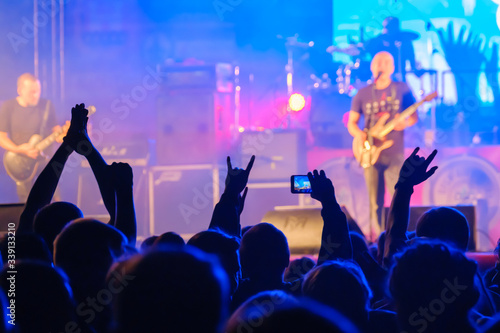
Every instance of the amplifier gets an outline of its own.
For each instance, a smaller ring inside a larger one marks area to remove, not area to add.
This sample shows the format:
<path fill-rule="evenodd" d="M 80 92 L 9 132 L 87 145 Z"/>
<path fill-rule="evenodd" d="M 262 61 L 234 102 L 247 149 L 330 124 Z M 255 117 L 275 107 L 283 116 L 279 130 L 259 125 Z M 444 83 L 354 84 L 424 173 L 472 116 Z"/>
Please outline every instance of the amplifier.
<path fill-rule="evenodd" d="M 141 166 L 143 167 L 148 165 L 150 160 L 150 146 L 154 142 L 145 140 L 138 140 L 134 141 L 111 143 L 97 147 L 101 155 L 108 164 L 115 162 L 120 162 L 127 163 L 132 166 Z M 83 159 L 81 166 L 86 168 L 90 167 L 86 159 Z"/>
<path fill-rule="evenodd" d="M 214 65 L 191 66 L 183 65 L 173 65 L 171 66 L 161 66 L 158 71 L 162 80 L 162 88 L 167 90 L 188 89 L 205 89 L 210 91 L 214 91 L 216 87 L 216 71 Z"/>
<path fill-rule="evenodd" d="M 24 203 L 15 203 L 11 204 L 0 204 L 0 233 L 6 233 L 9 229 L 8 225 L 11 223 L 14 223 L 16 230 L 19 223 L 20 217 L 24 209 L 25 205 Z"/>
<path fill-rule="evenodd" d="M 109 221 L 109 215 L 104 205 L 95 176 L 90 168 L 83 168 L 79 170 L 78 179 L 76 204 L 82 211 L 85 217 L 89 217 L 106 222 Z M 133 189 L 134 201 L 137 223 L 137 231 L 139 236 L 147 235 L 148 231 L 148 199 L 147 167 L 132 165 L 133 175 Z M 118 161 L 124 161 L 122 158 Z"/>
<path fill-rule="evenodd" d="M 268 130 L 264 131 L 246 131 L 241 134 L 241 146 L 242 165 L 246 165 L 252 155 L 256 155 L 256 159 L 250 175 L 251 181 L 261 181 L 270 180 L 289 181 L 291 175 L 302 174 L 307 174 L 306 137 L 306 132 L 303 130 Z"/>
<path fill-rule="evenodd" d="M 149 206 L 149 214 L 150 220 L 149 235 L 158 235 L 170 231 L 177 232 L 187 239 L 193 234 L 208 229 L 215 204 L 219 201 L 220 194 L 224 188 L 225 173 L 220 174 L 218 166 L 213 164 L 194 164 L 190 165 L 164 166 L 151 167 L 148 172 Z"/>

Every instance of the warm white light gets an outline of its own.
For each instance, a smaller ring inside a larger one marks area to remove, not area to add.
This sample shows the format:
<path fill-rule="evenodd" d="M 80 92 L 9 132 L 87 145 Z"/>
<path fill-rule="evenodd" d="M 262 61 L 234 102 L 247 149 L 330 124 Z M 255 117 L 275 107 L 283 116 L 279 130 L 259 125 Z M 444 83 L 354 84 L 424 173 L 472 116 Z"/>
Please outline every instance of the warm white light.
<path fill-rule="evenodd" d="M 304 96 L 300 94 L 296 93 L 295 93 L 291 95 L 289 99 L 289 105 L 291 110 L 297 112 L 302 110 L 305 106 L 306 102 Z"/>

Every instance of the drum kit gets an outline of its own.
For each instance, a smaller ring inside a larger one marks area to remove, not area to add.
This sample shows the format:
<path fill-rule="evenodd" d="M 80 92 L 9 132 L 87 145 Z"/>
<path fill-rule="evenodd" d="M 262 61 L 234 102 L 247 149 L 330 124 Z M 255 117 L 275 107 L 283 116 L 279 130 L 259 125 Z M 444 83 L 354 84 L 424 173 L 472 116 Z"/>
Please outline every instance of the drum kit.
<path fill-rule="evenodd" d="M 324 80 L 329 76 L 324 74 L 321 79 L 311 74 L 314 83 L 311 92 L 311 114 L 310 121 L 311 131 L 315 139 L 315 145 L 335 148 L 339 147 L 346 148 L 350 145 L 351 138 L 347 133 L 345 126 L 347 114 L 350 109 L 350 101 L 360 89 L 372 83 L 373 78 L 370 67 L 371 59 L 378 51 L 387 50 L 395 56 L 395 77 L 405 80 L 406 74 L 404 69 L 405 63 L 402 53 L 401 44 L 410 43 L 421 36 L 417 33 L 393 28 L 392 32 L 383 33 L 364 42 L 362 32 L 359 44 L 351 40 L 349 44 L 342 46 L 329 46 L 326 50 L 329 54 L 342 56 L 350 60 L 341 64 L 337 63 L 334 80 Z M 418 77 L 417 88 L 417 94 L 422 94 L 424 90 L 424 74 L 434 75 L 430 70 L 414 70 L 411 72 Z M 318 97 L 327 98 L 330 102 L 318 101 Z M 342 135 L 342 141 L 337 140 Z"/>
<path fill-rule="evenodd" d="M 404 80 L 406 76 L 404 68 L 405 62 L 401 56 L 402 44 L 409 43 L 420 38 L 419 34 L 412 31 L 406 31 L 402 30 L 388 20 L 387 26 L 381 34 L 365 41 L 363 37 L 363 29 L 360 30 L 360 42 L 356 43 L 351 39 L 347 45 L 341 46 L 329 46 L 325 51 L 333 55 L 347 56 L 349 61 L 341 63 L 332 63 L 334 69 L 318 77 L 314 74 L 309 75 L 312 81 L 308 86 L 311 97 L 311 110 L 309 118 L 310 129 L 315 141 L 315 145 L 337 148 L 346 148 L 350 146 L 351 138 L 345 129 L 346 114 L 349 110 L 352 97 L 362 88 L 371 84 L 373 79 L 370 67 L 371 59 L 375 53 L 384 50 L 391 52 L 395 58 L 395 77 Z M 314 42 L 303 42 L 296 36 L 285 38 L 288 60 L 286 68 L 288 93 L 292 94 L 294 90 L 294 56 L 303 52 L 312 47 L 317 47 Z M 434 75 L 432 71 L 420 70 L 413 70 L 413 74 L 417 75 L 421 82 L 420 87 L 416 89 L 422 94 L 424 86 L 422 76 L 426 74 Z"/>

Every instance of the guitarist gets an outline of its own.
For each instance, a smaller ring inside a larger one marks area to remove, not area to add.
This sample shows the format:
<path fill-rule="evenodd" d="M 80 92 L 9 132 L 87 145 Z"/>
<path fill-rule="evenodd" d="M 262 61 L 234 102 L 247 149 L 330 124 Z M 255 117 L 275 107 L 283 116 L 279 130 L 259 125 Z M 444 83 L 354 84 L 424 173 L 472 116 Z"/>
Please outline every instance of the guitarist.
<path fill-rule="evenodd" d="M 385 187 L 387 187 L 392 196 L 398 177 L 399 171 L 404 161 L 404 129 L 414 125 L 418 120 L 417 112 L 413 113 L 408 119 L 399 119 L 399 114 L 414 103 L 415 99 L 407 84 L 403 82 L 396 82 L 391 79 L 395 69 L 394 60 L 390 53 L 383 51 L 376 54 L 372 60 L 370 69 L 375 79 L 373 84 L 363 88 L 354 96 L 349 114 L 348 127 L 349 133 L 363 142 L 367 140 L 372 144 L 376 144 L 375 139 L 367 134 L 368 130 L 372 129 L 376 130 L 375 124 L 382 116 L 388 120 L 396 120 L 394 131 L 390 132 L 385 139 L 394 141 L 393 146 L 382 151 L 376 163 L 364 170 L 366 184 L 368 189 L 370 218 L 370 237 L 374 240 L 380 233 L 380 227 L 382 227 L 382 215 L 384 204 Z M 364 118 L 363 130 L 358 125 L 362 114 Z"/>
<path fill-rule="evenodd" d="M 55 110 L 53 105 L 50 101 L 40 98 L 41 92 L 41 88 L 40 81 L 31 74 L 25 73 L 20 76 L 17 81 L 17 88 L 18 96 L 13 99 L 5 101 L 0 108 L 0 146 L 6 150 L 25 155 L 31 158 L 35 159 L 39 158 L 40 152 L 29 145 L 28 142 L 31 136 L 38 133 L 44 137 L 48 135 L 53 131 L 57 131 L 61 129 L 57 124 Z M 31 181 L 24 182 L 16 182 L 18 198 L 20 202 L 25 202 L 32 185 Z"/>

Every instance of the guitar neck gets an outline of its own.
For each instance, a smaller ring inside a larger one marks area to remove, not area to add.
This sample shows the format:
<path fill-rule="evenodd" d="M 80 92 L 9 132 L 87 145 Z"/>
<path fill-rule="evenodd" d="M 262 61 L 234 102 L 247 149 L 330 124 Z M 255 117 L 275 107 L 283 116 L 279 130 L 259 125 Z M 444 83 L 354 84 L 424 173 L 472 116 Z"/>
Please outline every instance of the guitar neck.
<path fill-rule="evenodd" d="M 425 101 L 425 99 L 422 100 L 412 105 L 403 111 L 400 115 L 400 119 L 405 119 L 409 117 L 418 110 L 418 109 Z M 392 131 L 393 131 L 396 124 L 396 122 L 393 118 L 393 120 L 389 121 L 382 129 L 378 135 L 378 137 L 384 137 Z"/>
<path fill-rule="evenodd" d="M 53 144 L 57 137 L 63 133 L 63 130 L 60 130 L 53 133 L 35 145 L 35 148 L 40 151 L 42 151 L 49 147 L 52 143 Z"/>

